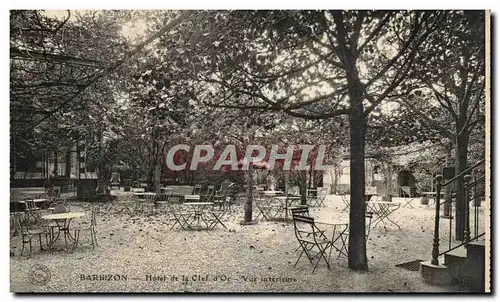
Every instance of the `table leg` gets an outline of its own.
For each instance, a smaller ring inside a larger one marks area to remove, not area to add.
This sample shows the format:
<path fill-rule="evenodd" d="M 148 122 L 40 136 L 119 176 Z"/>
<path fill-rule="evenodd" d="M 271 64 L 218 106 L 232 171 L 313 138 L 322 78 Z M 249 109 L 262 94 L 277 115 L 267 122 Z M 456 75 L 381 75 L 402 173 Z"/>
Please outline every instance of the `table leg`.
<path fill-rule="evenodd" d="M 68 219 L 67 223 L 65 227 L 65 248 L 67 248 L 67 239 L 69 239 L 69 240 L 72 245 L 72 249 L 74 249 L 76 246 L 77 239 L 71 235 L 70 228 L 70 224 L 72 220 L 73 219 Z"/>
<path fill-rule="evenodd" d="M 53 244 L 57 241 L 60 235 L 61 229 L 63 229 L 63 226 L 61 226 L 59 221 L 57 220 L 55 220 L 57 227 L 57 231 L 56 235 L 52 234 L 50 235 L 51 239 L 49 243 L 48 244 L 48 250 L 52 250 L 52 248 Z M 54 229 L 55 228 L 51 228 L 51 233 Z"/>

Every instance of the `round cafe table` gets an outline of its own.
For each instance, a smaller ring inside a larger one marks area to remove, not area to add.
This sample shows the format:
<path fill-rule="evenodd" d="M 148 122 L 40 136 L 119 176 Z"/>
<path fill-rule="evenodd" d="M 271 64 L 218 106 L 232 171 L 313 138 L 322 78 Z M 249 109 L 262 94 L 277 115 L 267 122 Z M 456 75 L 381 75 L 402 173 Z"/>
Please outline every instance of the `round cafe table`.
<path fill-rule="evenodd" d="M 57 232 L 56 234 L 51 234 L 51 239 L 49 243 L 49 250 L 52 249 L 52 246 L 57 240 L 60 236 L 60 233 L 63 232 L 64 239 L 65 243 L 64 248 L 66 251 L 68 247 L 68 240 L 74 249 L 76 243 L 76 239 L 71 235 L 70 230 L 70 224 L 73 219 L 78 218 L 85 216 L 85 213 L 81 212 L 67 212 L 65 213 L 60 213 L 45 215 L 40 218 L 46 220 L 51 220 L 55 222 L 57 226 L 56 228 Z"/>

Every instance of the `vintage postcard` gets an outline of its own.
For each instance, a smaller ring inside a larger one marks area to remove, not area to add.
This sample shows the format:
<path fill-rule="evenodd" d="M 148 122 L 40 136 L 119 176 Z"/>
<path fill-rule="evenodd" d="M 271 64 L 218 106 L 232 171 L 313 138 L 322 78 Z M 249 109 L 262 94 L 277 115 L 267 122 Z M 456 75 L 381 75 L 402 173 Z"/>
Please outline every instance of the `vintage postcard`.
<path fill-rule="evenodd" d="M 124 293 L 312 293 L 377 292 L 490 293 L 490 282 L 490 159 L 491 153 L 490 94 L 490 11 L 480 10 L 155 10 L 10 10 L 10 291 L 17 293 Z"/>

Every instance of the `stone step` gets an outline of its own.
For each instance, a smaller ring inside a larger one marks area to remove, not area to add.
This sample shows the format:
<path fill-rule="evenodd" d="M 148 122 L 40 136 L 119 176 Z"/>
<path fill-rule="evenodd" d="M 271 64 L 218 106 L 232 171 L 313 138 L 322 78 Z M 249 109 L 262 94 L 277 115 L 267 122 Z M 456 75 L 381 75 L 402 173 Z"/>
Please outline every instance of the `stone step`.
<path fill-rule="evenodd" d="M 464 246 L 460 247 L 445 254 L 444 255 L 444 264 L 447 266 L 451 266 L 460 265 L 465 263 L 467 258 L 467 251 Z"/>
<path fill-rule="evenodd" d="M 479 241 L 477 242 L 469 242 L 467 249 L 467 272 L 466 276 L 470 279 L 470 287 L 471 291 L 478 292 L 484 292 L 485 286 L 485 241 Z"/>
<path fill-rule="evenodd" d="M 438 265 L 431 264 L 431 260 L 421 262 L 420 268 L 421 276 L 423 277 L 424 281 L 430 284 L 437 285 L 441 286 L 450 284 L 450 280 L 448 271 L 448 267 L 444 263 L 444 256 L 440 256 L 438 259 L 439 263 Z"/>
<path fill-rule="evenodd" d="M 473 242 L 469 242 L 467 249 L 467 258 L 470 259 L 476 259 L 483 258 L 484 260 L 485 254 L 485 241 L 471 241 Z"/>

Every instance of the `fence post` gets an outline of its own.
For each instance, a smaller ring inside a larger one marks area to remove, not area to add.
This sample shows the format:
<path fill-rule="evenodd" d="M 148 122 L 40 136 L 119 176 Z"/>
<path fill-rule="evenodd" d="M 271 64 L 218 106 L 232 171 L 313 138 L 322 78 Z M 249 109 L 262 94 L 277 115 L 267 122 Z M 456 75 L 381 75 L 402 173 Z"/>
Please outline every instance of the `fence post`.
<path fill-rule="evenodd" d="M 464 197 L 465 215 L 464 236 L 464 240 L 465 244 L 464 246 L 466 247 L 470 240 L 470 216 L 469 205 L 470 199 L 468 186 L 471 179 L 471 176 L 468 174 L 464 176 Z"/>
<path fill-rule="evenodd" d="M 435 215 L 434 238 L 433 242 L 432 257 L 431 264 L 435 265 L 439 265 L 438 257 L 439 255 L 439 229 L 440 207 L 440 199 L 442 183 L 441 183 L 443 178 L 442 175 L 437 175 L 435 179 L 436 179 L 436 199 L 435 206 L 436 204 Z"/>

